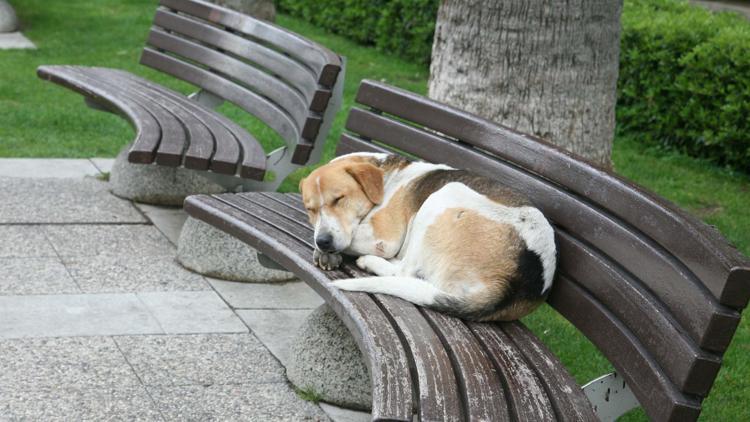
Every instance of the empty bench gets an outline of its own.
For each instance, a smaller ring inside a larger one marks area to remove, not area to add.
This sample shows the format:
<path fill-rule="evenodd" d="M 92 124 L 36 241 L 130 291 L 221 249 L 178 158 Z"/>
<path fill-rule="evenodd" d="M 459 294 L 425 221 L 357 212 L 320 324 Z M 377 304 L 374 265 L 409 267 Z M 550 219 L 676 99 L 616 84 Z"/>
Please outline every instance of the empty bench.
<path fill-rule="evenodd" d="M 537 139 L 513 131 L 473 115 L 381 83 L 364 80 L 355 99 L 360 106 L 351 109 L 338 149 L 339 154 L 361 151 L 399 152 L 483 174 L 524 193 L 546 214 L 555 227 L 559 251 L 559 265 L 548 303 L 594 343 L 626 383 L 614 377 L 604 400 L 594 400 L 595 410 L 558 360 L 522 323 L 476 323 L 463 321 L 417 307 L 393 297 L 339 291 L 329 286 L 330 280 L 364 275 L 350 262 L 337 271 L 325 272 L 312 265 L 313 235 L 298 194 L 250 193 L 190 196 L 184 208 L 192 216 L 232 234 L 304 280 L 324 298 L 351 331 L 367 361 L 372 378 L 374 420 L 411 420 L 413 407 L 421 420 L 584 420 L 621 415 L 633 406 L 618 402 L 613 393 L 626 384 L 651 420 L 682 421 L 698 419 L 702 401 L 709 393 L 750 294 L 750 270 L 747 259 L 727 243 L 718 232 L 651 193 Z"/>
<path fill-rule="evenodd" d="M 341 103 L 344 74 L 342 58 L 325 48 L 280 27 L 201 0 L 161 0 L 140 63 L 199 87 L 200 91 L 189 97 L 124 71 L 110 68 L 78 66 L 40 66 L 37 72 L 39 77 L 67 87 L 84 95 L 87 103 L 95 108 L 120 114 L 131 123 L 137 133 L 127 156 L 128 162 L 194 169 L 230 191 L 275 190 L 292 170 L 318 161 L 332 121 Z M 267 154 L 258 140 L 239 125 L 212 110 L 226 100 L 234 104 L 267 125 L 283 139 L 285 145 Z"/>

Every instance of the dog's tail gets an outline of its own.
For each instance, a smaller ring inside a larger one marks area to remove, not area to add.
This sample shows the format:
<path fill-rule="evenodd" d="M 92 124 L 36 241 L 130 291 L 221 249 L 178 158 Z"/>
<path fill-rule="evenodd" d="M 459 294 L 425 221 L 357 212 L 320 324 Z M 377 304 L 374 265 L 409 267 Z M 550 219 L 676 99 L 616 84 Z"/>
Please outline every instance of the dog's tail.
<path fill-rule="evenodd" d="M 368 277 L 337 280 L 331 284 L 342 290 L 386 294 L 398 297 L 415 304 L 465 319 L 478 319 L 478 309 L 468 303 L 465 299 L 446 293 L 427 281 L 418 278 L 401 276 L 379 276 L 375 277 Z"/>

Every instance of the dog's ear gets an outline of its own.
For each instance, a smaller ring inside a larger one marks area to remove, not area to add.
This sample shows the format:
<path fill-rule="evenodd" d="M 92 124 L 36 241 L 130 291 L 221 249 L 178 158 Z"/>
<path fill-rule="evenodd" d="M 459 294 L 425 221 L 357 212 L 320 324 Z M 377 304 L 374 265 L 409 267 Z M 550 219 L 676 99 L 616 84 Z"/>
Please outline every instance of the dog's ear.
<path fill-rule="evenodd" d="M 381 169 L 369 163 L 359 163 L 347 166 L 346 170 L 361 186 L 368 199 L 375 204 L 379 204 L 382 202 L 384 194 L 384 188 L 383 181 L 384 175 Z"/>
<path fill-rule="evenodd" d="M 306 179 L 307 178 L 302 178 L 299 183 L 298 189 L 300 194 L 303 194 L 303 186 Z"/>

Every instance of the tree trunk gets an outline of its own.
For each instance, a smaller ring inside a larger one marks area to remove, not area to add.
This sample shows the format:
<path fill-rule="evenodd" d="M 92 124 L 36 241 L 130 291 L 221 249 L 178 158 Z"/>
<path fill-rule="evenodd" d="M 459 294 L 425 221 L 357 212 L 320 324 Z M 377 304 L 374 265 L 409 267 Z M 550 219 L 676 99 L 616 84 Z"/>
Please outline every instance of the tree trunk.
<path fill-rule="evenodd" d="M 615 119 L 616 85 L 618 72 L 621 0 L 444 0 L 439 8 L 433 47 L 429 91 L 431 98 L 456 106 L 523 132 L 534 134 L 604 166 L 609 166 Z"/>

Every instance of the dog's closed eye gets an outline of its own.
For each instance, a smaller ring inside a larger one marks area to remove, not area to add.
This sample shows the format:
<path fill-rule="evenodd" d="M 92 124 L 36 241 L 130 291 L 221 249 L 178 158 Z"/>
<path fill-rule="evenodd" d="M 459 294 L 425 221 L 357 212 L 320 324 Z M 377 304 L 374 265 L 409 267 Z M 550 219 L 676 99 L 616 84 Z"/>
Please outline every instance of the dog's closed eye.
<path fill-rule="evenodd" d="M 345 197 L 345 195 L 341 195 L 339 196 L 333 200 L 332 205 L 334 206 L 338 205 L 341 200 Z"/>

